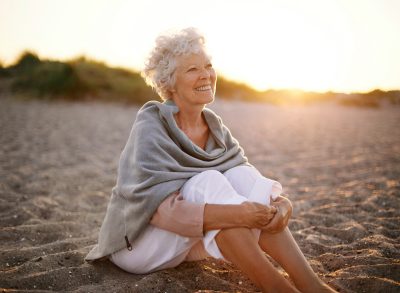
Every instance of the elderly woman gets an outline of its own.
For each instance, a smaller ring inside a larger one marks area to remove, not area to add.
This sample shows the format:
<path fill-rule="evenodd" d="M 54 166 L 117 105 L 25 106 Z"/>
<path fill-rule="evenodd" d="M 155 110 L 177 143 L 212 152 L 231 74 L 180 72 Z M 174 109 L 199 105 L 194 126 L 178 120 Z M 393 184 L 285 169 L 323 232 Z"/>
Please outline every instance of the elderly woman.
<path fill-rule="evenodd" d="M 100 230 L 98 243 L 85 258 L 89 261 L 107 257 L 116 265 L 127 272 L 143 274 L 177 266 L 183 262 L 213 257 L 231 262 L 237 266 L 265 292 L 334 292 L 316 276 L 297 245 L 287 226 L 292 210 L 291 202 L 281 195 L 282 187 L 278 182 L 263 177 L 248 161 L 242 149 L 219 117 L 204 106 L 214 101 L 217 76 L 205 48 L 204 39 L 195 29 L 189 28 L 174 34 L 160 36 L 146 64 L 143 74 L 147 82 L 155 88 L 165 102 L 150 101 L 139 110 L 127 143 L 120 157 L 117 183 L 113 190 L 105 218 Z M 279 273 L 265 256 L 264 252 L 271 256 L 286 270 L 293 281 L 294 286 Z"/>

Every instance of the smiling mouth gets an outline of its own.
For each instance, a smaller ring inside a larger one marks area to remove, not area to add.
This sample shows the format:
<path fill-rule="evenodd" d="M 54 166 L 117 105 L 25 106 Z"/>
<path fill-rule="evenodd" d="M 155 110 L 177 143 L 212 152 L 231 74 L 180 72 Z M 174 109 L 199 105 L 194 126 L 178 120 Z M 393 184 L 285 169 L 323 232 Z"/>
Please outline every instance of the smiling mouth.
<path fill-rule="evenodd" d="M 211 86 L 212 85 L 204 85 L 206 86 L 202 86 L 194 89 L 197 91 L 208 91 L 212 89 Z"/>

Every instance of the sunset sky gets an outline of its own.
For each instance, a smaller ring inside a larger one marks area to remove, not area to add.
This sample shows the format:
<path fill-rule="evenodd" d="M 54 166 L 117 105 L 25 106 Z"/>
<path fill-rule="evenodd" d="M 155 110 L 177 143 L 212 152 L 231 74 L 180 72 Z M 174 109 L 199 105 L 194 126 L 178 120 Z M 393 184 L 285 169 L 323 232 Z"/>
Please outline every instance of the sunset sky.
<path fill-rule="evenodd" d="M 400 89 L 400 1 L 396 0 L 234 0 L 204 0 L 200 1 L 176 0 L 161 1 L 141 0 L 136 1 L 120 0 L 0 0 L 0 60 L 5 66 L 13 63 L 19 54 L 26 49 L 34 50 L 40 57 L 66 60 L 82 55 L 105 62 L 112 66 L 119 66 L 139 70 L 147 53 L 152 46 L 156 36 L 163 31 L 191 26 L 196 27 L 205 34 L 214 64 L 220 74 L 230 79 L 245 82 L 260 90 L 289 88 L 316 91 L 325 91 L 329 90 L 346 92 L 367 91 L 377 88 L 385 90 Z"/>

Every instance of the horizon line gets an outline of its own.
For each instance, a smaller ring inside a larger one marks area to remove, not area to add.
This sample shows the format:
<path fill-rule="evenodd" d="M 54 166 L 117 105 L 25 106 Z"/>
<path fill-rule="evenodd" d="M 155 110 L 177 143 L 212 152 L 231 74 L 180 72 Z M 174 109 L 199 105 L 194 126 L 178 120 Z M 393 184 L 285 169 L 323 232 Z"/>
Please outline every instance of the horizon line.
<path fill-rule="evenodd" d="M 289 88 L 291 87 L 283 88 L 273 88 L 259 89 L 251 85 L 246 81 L 229 78 L 220 73 L 217 72 L 220 77 L 226 81 L 245 86 L 259 93 L 264 93 L 270 91 L 288 91 L 296 94 L 348 94 L 346 95 L 355 94 L 367 94 L 376 91 L 388 92 L 395 91 L 400 91 L 400 88 L 391 88 L 371 87 L 367 90 L 363 90 L 359 91 L 355 90 L 345 91 L 339 91 L 331 89 L 323 91 L 302 89 L 300 88 Z M 13 60 L 6 65 L 2 63 L 2 59 L 0 55 L 0 66 L 4 68 L 12 67 L 17 64 L 18 60 L 26 53 L 30 53 L 37 56 L 41 60 L 51 61 L 68 62 L 76 60 L 83 59 L 90 62 L 102 64 L 109 68 L 126 70 L 135 73 L 140 74 L 141 70 L 137 68 L 120 65 L 116 64 L 112 64 L 104 60 L 96 59 L 85 54 L 78 54 L 78 55 L 66 58 L 56 58 L 46 57 L 38 54 L 36 50 L 30 49 L 24 49 Z"/>

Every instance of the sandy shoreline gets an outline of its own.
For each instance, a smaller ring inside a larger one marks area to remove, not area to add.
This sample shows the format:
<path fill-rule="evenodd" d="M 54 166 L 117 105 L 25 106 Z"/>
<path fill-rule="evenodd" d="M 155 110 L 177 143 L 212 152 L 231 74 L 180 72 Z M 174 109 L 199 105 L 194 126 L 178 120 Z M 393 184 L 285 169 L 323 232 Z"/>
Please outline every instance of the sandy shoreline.
<path fill-rule="evenodd" d="M 144 276 L 127 274 L 107 262 L 92 265 L 84 262 L 83 258 L 96 241 L 98 230 L 104 215 L 111 189 L 115 183 L 117 163 L 135 117 L 138 107 L 109 104 L 19 101 L 0 97 L 0 288 L 24 292 L 66 291 L 73 292 L 192 292 L 199 290 L 209 290 L 201 292 L 253 292 L 257 289 L 231 265 L 212 260 L 184 264 L 176 268 Z M 400 108 L 365 109 L 326 105 L 288 107 L 220 101 L 211 107 L 220 115 L 244 148 L 250 161 L 266 176 L 280 181 L 293 202 L 294 212 L 290 227 L 297 241 L 317 272 L 323 279 L 342 292 L 400 292 L 400 286 Z"/>

